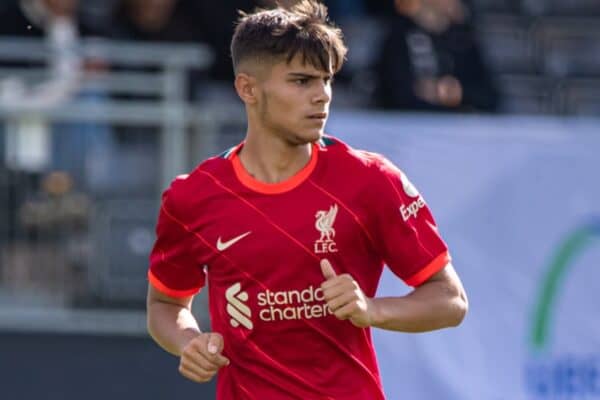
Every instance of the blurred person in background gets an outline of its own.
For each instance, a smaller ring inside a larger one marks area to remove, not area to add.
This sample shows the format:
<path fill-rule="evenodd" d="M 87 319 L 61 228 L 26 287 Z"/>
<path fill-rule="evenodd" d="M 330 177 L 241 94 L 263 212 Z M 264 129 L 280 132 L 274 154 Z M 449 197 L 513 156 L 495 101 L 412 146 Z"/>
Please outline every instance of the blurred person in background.
<path fill-rule="evenodd" d="M 207 43 L 215 53 L 215 62 L 208 77 L 212 79 L 229 81 L 231 77 L 231 66 L 228 62 L 229 54 L 229 45 L 233 31 L 232 21 L 236 18 L 239 9 L 247 9 L 257 4 L 255 0 L 221 0 L 217 7 L 213 1 L 203 0 L 120 0 L 116 4 L 113 14 L 113 23 L 108 33 L 110 38 L 160 42 L 184 42 L 191 43 L 198 42 Z"/>
<path fill-rule="evenodd" d="M 74 50 L 78 42 L 80 28 L 76 16 L 78 0 L 14 0 L 0 5 L 0 36 L 38 38 L 45 41 L 49 50 L 47 64 L 30 62 L 30 60 L 14 58 L 0 60 L 0 66 L 14 68 L 10 74 L 4 73 L 0 83 L 0 107 L 30 110 L 59 105 L 71 98 L 78 86 L 80 77 L 80 59 Z M 40 177 L 52 163 L 51 135 L 47 121 L 30 114 L 28 118 L 13 120 L 3 126 L 4 131 L 0 141 L 5 141 L 0 159 L 0 171 L 3 175 L 2 184 L 2 204 L 7 211 L 8 219 L 3 236 L 9 239 L 14 238 L 18 233 L 17 209 L 30 193 L 38 190 Z M 48 69 L 41 83 L 32 84 L 18 73 L 32 67 Z M 27 141 L 20 139 L 27 137 Z"/>
<path fill-rule="evenodd" d="M 79 0 L 18 0 L 0 7 L 0 35 L 38 40 L 47 48 L 47 58 L 36 62 L 10 55 L 10 51 L 6 51 L 0 64 L 11 69 L 0 82 L 0 106 L 17 112 L 7 118 L 2 138 L 7 140 L 0 158 L 0 182 L 1 190 L 0 203 L 8 218 L 8 222 L 0 232 L 0 240 L 7 239 L 9 254 L 16 258 L 33 252 L 42 236 L 60 239 L 71 232 L 71 225 L 62 222 L 67 214 L 76 210 L 72 198 L 80 199 L 85 195 L 71 196 L 86 188 L 90 153 L 104 151 L 112 133 L 104 125 L 84 122 L 58 123 L 37 111 L 61 107 L 76 101 L 79 106 L 87 103 L 91 106 L 102 101 L 102 94 L 92 89 L 81 90 L 81 85 L 86 73 L 106 69 L 102 59 L 83 59 L 80 44 L 81 36 L 96 33 L 78 20 Z M 60 195 L 45 189 L 57 187 L 70 189 Z M 27 72 L 37 72 L 42 78 L 33 82 Z M 71 247 L 72 241 L 58 241 L 66 247 Z M 88 228 L 83 224 L 77 227 L 78 233 Z M 48 259 L 45 267 L 51 267 L 52 261 Z M 78 234 L 72 236 L 83 240 L 83 236 Z M 65 250 L 57 247 L 58 252 Z"/>
<path fill-rule="evenodd" d="M 43 83 L 32 88 L 28 87 L 21 79 L 15 77 L 3 80 L 0 84 L 0 104 L 7 106 L 14 106 L 34 108 L 60 104 L 69 98 L 77 88 L 79 82 L 81 61 L 76 51 L 81 30 L 86 31 L 79 23 L 77 17 L 78 0 L 19 0 L 11 3 L 4 8 L 0 8 L 0 36 L 17 36 L 44 39 L 49 47 L 49 79 Z M 26 67 L 32 64 L 26 63 L 8 63 L 13 66 Z"/>
<path fill-rule="evenodd" d="M 115 4 L 111 26 L 109 28 L 109 37 L 115 39 L 122 39 L 155 42 L 194 42 L 199 39 L 197 24 L 186 8 L 188 4 L 182 0 L 121 0 Z"/>
<path fill-rule="evenodd" d="M 198 27 L 189 8 L 190 2 L 185 0 L 115 0 L 109 9 L 110 23 L 106 26 L 102 36 L 118 42 L 142 42 L 146 44 L 197 44 L 200 40 Z M 97 160 L 109 160 L 102 162 L 96 162 L 95 166 L 111 165 L 99 174 L 99 186 L 103 192 L 121 196 L 133 187 L 138 196 L 149 195 L 155 191 L 155 177 L 159 175 L 160 164 L 155 161 L 160 158 L 160 125 L 117 125 L 112 128 L 115 134 L 113 148 L 105 155 Z M 157 64 L 152 66 L 146 65 L 110 65 L 109 70 L 117 72 L 150 73 L 162 73 L 164 67 Z M 159 101 L 163 98 L 157 93 L 113 93 L 111 97 L 120 101 Z M 195 91 L 202 74 L 196 70 L 185 71 L 188 85 L 185 89 L 188 101 L 193 99 Z M 105 173 L 120 169 L 119 180 Z"/>
<path fill-rule="evenodd" d="M 236 91 L 245 105 L 248 124 L 245 141 L 218 156 L 206 160 L 190 174 L 178 177 L 164 194 L 157 226 L 157 237 L 150 259 L 147 307 L 148 329 L 157 344 L 180 358 L 179 371 L 194 382 L 207 382 L 218 372 L 217 396 L 219 400 L 314 398 L 345 400 L 384 399 L 384 395 L 371 337 L 370 327 L 403 332 L 422 332 L 459 325 L 467 310 L 466 295 L 427 204 L 405 175 L 383 156 L 355 149 L 324 133 L 332 96 L 332 77 L 343 65 L 346 52 L 341 31 L 329 22 L 325 6 L 310 0 L 301 1 L 291 8 L 278 8 L 241 15 L 231 45 Z M 384 264 L 415 290 L 403 297 L 374 298 Z M 208 283 L 211 330 L 201 331 L 191 311 L 192 298 Z"/>
<path fill-rule="evenodd" d="M 198 97 L 209 102 L 215 98 L 225 100 L 233 103 L 237 102 L 237 97 L 232 89 L 231 80 L 233 76 L 230 55 L 230 45 L 234 27 L 233 23 L 238 15 L 238 10 L 247 10 L 257 5 L 261 6 L 266 5 L 260 0 L 220 0 L 217 8 L 212 0 L 194 0 L 189 2 L 188 10 L 193 16 L 202 41 L 209 44 L 215 55 L 214 61 L 208 75 L 210 81 L 202 87 Z"/>
<path fill-rule="evenodd" d="M 427 111 L 474 111 L 493 112 L 497 110 L 499 103 L 499 93 L 481 53 L 477 37 L 472 25 L 472 15 L 467 4 L 460 0 L 394 0 L 391 12 L 395 15 L 389 19 L 389 28 L 379 53 L 376 69 L 378 79 L 375 102 L 377 106 L 388 109 L 418 110 Z"/>
<path fill-rule="evenodd" d="M 184 0 L 120 0 L 114 3 L 112 13 L 112 21 L 104 35 L 109 38 L 115 40 L 136 41 L 158 43 L 184 43 L 193 44 L 204 41 L 201 35 L 200 25 L 190 9 L 191 2 Z M 198 72 L 192 71 L 189 76 L 190 84 L 189 90 L 191 98 L 201 76 Z M 149 71 L 149 67 L 146 67 L 141 70 Z"/>
<path fill-rule="evenodd" d="M 36 117 L 35 110 L 63 105 L 77 97 L 78 104 L 89 103 L 101 103 L 103 94 L 99 91 L 92 89 L 80 90 L 87 73 L 101 73 L 106 71 L 106 65 L 101 57 L 83 58 L 81 50 L 81 37 L 99 34 L 96 30 L 89 27 L 78 18 L 80 5 L 78 0 L 19 0 L 0 10 L 0 19 L 4 22 L 0 27 L 0 34 L 8 36 L 18 36 L 41 40 L 47 45 L 48 53 L 47 65 L 16 61 L 5 62 L 4 65 L 19 67 L 23 73 L 29 68 L 47 69 L 43 82 L 33 84 L 29 82 L 27 77 L 15 72 L 0 82 L 0 105 L 16 108 L 20 110 L 31 110 L 30 116 Z M 41 163 L 37 169 L 42 171 L 46 169 L 62 170 L 71 174 L 77 187 L 82 187 L 85 182 L 85 164 L 89 149 L 93 146 L 101 147 L 105 145 L 108 135 L 105 127 L 100 127 L 96 124 L 70 123 L 53 124 L 37 116 L 34 124 L 27 124 L 27 132 L 31 135 L 33 131 L 51 138 L 39 141 L 45 148 L 39 152 L 49 154 L 47 162 Z M 19 133 L 21 123 L 12 131 Z"/>
<path fill-rule="evenodd" d="M 0 17 L 2 21 L 0 25 L 0 34 L 5 35 L 20 36 L 41 37 L 50 33 L 55 30 L 66 29 L 77 30 L 77 22 L 76 15 L 78 4 L 78 0 L 10 0 L 0 7 Z"/>
<path fill-rule="evenodd" d="M 13 272 L 17 268 L 26 273 L 31 281 L 47 290 L 56 291 L 61 298 L 72 300 L 82 291 L 85 283 L 82 279 L 89 248 L 87 233 L 91 210 L 91 203 L 88 196 L 74 188 L 70 175 L 59 171 L 54 171 L 45 175 L 42 181 L 40 190 L 22 205 L 18 214 L 25 233 L 36 245 L 19 247 L 24 251 L 13 251 L 4 270 Z M 28 261 L 20 264 L 19 259 Z"/>

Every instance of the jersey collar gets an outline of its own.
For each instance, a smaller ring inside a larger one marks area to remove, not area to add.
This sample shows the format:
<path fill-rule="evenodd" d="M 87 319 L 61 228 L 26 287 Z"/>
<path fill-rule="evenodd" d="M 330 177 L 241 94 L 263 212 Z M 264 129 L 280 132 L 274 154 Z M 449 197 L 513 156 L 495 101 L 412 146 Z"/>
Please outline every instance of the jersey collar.
<path fill-rule="evenodd" d="M 277 194 L 289 191 L 297 187 L 307 179 L 316 167 L 319 151 L 319 145 L 313 142 L 312 146 L 311 157 L 308 163 L 299 171 L 295 175 L 284 181 L 276 183 L 266 183 L 256 179 L 248 173 L 242 164 L 238 155 L 239 152 L 245 143 L 243 141 L 233 149 L 227 157 L 232 163 L 235 174 L 241 183 L 245 186 L 257 192 L 265 194 Z"/>

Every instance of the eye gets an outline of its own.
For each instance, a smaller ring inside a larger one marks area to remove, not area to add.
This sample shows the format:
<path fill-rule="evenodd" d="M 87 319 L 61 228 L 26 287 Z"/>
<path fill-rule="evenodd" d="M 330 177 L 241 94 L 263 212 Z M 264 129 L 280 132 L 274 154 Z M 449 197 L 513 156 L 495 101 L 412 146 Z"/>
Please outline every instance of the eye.
<path fill-rule="evenodd" d="M 308 84 L 309 80 L 308 78 L 299 78 L 294 80 L 295 83 L 300 86 L 304 86 Z"/>

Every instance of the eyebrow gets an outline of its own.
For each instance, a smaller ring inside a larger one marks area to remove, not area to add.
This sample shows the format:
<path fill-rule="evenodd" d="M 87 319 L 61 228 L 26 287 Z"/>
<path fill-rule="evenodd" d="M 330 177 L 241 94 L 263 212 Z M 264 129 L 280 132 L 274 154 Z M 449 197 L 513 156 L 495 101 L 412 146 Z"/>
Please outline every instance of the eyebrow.
<path fill-rule="evenodd" d="M 315 79 L 328 78 L 332 78 L 332 74 L 327 74 L 323 76 L 312 74 L 300 72 L 292 72 L 287 74 L 290 77 L 304 78 Z"/>

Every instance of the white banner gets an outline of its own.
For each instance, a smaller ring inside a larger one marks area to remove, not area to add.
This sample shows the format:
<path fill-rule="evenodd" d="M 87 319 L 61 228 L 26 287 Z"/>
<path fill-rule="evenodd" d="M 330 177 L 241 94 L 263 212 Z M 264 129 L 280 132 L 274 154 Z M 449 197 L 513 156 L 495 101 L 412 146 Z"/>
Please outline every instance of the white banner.
<path fill-rule="evenodd" d="M 459 328 L 424 334 L 404 334 L 375 329 L 374 334 L 385 390 L 390 400 L 443 400 L 600 399 L 600 120 L 586 120 L 444 116 L 411 116 L 334 113 L 327 131 L 356 147 L 382 153 L 404 170 L 429 204 L 452 253 L 454 264 L 465 285 L 470 301 L 470 313 Z M 379 295 L 396 295 L 408 292 L 402 282 L 386 271 L 380 286 Z"/>

